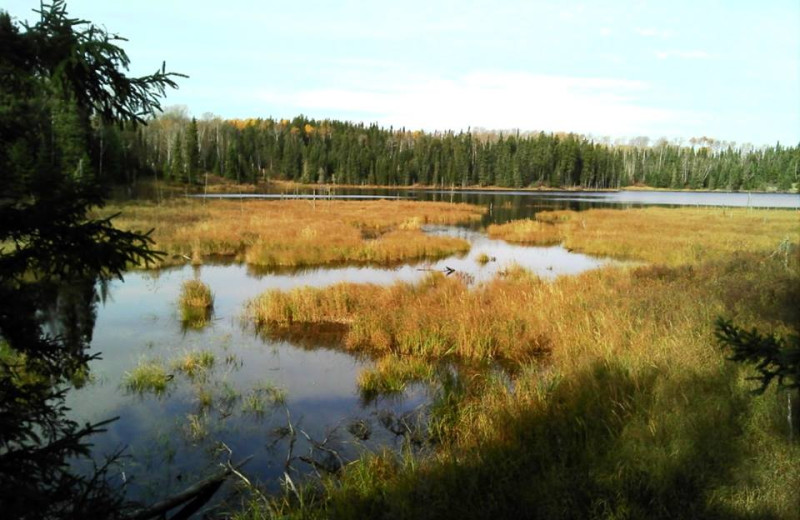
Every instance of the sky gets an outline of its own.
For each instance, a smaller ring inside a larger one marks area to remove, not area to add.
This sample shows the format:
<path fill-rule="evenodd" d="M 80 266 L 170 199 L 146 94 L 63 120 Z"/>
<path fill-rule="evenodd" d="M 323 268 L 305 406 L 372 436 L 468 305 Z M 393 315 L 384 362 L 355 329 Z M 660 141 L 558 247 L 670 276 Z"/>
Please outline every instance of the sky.
<path fill-rule="evenodd" d="M 800 144 L 800 0 L 787 0 L 533 1 L 380 1 L 300 1 L 68 0 L 68 12 L 125 37 L 133 76 L 151 73 L 165 61 L 168 69 L 189 75 L 164 101 L 165 106 L 183 105 L 198 119 L 209 113 L 228 118 L 270 117 L 287 119 L 302 114 L 312 118 L 375 122 L 386 127 L 431 130 L 485 129 L 584 133 L 597 139 L 627 139 L 639 136 L 680 140 L 703 136 L 755 145 Z M 20 20 L 35 20 L 38 1 L 6 0 L 1 8 Z"/>

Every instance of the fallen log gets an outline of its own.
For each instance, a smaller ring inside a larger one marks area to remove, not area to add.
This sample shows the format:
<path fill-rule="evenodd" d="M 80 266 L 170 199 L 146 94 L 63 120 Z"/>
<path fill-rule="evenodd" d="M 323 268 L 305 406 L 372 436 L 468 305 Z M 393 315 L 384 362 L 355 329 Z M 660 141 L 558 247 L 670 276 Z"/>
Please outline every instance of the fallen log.
<path fill-rule="evenodd" d="M 229 465 L 217 473 L 194 484 L 183 491 L 145 508 L 139 509 L 132 512 L 124 518 L 127 520 L 148 520 L 163 515 L 170 510 L 201 495 L 206 499 L 201 502 L 191 504 L 194 510 L 198 509 L 201 505 L 209 500 L 214 493 L 221 485 L 222 481 L 228 477 L 231 473 L 240 468 L 250 460 L 253 456 L 249 456 L 234 466 Z"/>

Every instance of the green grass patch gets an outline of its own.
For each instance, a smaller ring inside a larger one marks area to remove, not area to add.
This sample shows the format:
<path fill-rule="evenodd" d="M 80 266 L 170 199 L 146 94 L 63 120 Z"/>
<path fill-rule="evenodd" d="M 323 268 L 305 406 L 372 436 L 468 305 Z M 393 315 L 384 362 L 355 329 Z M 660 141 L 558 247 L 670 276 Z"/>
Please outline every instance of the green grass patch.
<path fill-rule="evenodd" d="M 249 413 L 258 416 L 263 416 L 268 411 L 273 408 L 284 404 L 286 400 L 286 391 L 273 385 L 272 383 L 264 382 L 251 389 L 242 399 L 242 412 Z"/>
<path fill-rule="evenodd" d="M 168 383 L 172 380 L 172 375 L 168 374 L 162 363 L 157 360 L 143 360 L 134 368 L 125 374 L 123 380 L 123 385 L 128 391 L 139 394 L 150 393 L 161 395 L 167 390 Z"/>
<path fill-rule="evenodd" d="M 434 373 L 434 367 L 429 363 L 419 359 L 403 358 L 388 356 L 379 360 L 372 368 L 363 370 L 358 376 L 357 385 L 362 399 L 368 402 L 382 395 L 401 395 L 409 383 L 430 380 Z"/>

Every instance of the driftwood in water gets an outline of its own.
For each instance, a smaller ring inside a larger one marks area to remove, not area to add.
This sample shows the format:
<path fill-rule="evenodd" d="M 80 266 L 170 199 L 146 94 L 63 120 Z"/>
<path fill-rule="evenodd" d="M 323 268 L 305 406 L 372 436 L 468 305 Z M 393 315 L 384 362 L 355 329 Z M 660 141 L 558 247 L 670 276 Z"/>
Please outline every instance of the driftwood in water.
<path fill-rule="evenodd" d="M 444 266 L 446 267 L 441 271 L 436 269 L 426 268 L 418 268 L 417 271 L 442 272 L 445 273 L 446 277 L 456 272 L 456 270 L 448 266 Z"/>
<path fill-rule="evenodd" d="M 165 499 L 149 507 L 134 511 L 126 517 L 126 520 L 147 520 L 157 517 L 182 504 L 191 501 L 185 508 L 178 513 L 175 518 L 187 518 L 209 500 L 228 476 L 250 460 L 252 456 L 243 460 L 234 466 L 229 465 L 217 473 L 193 485 L 181 492 Z"/>

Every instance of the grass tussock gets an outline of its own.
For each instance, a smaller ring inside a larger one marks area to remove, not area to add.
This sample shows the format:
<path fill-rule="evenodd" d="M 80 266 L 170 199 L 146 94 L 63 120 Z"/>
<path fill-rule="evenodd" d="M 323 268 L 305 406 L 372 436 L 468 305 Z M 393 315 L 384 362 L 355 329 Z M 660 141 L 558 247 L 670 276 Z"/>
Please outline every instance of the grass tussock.
<path fill-rule="evenodd" d="M 260 417 L 264 415 L 270 409 L 285 404 L 286 398 L 286 391 L 273 385 L 270 381 L 254 386 L 243 398 L 242 407 L 242 411 Z"/>
<path fill-rule="evenodd" d="M 720 238 L 685 230 L 681 211 L 665 210 L 676 219 L 664 233 L 682 253 L 658 245 L 650 256 L 654 265 L 639 267 L 611 267 L 545 283 L 518 268 L 473 289 L 454 279 L 434 275 L 418 283 L 380 287 L 343 283 L 326 289 L 268 293 L 250 304 L 251 317 L 261 326 L 301 325 L 311 328 L 332 320 L 347 327 L 342 347 L 419 362 L 445 358 L 464 362 L 500 360 L 513 369 L 502 375 L 490 369 L 443 379 L 431 409 L 430 435 L 437 440 L 436 450 L 428 457 L 387 453 L 365 457 L 347 466 L 343 474 L 251 506 L 241 517 L 268 513 L 299 518 L 518 518 L 796 518 L 800 505 L 796 492 L 800 485 L 800 444 L 790 441 L 786 418 L 787 394 L 773 388 L 754 398 L 750 369 L 730 362 L 716 345 L 713 321 L 722 314 L 743 327 L 780 335 L 790 334 L 800 321 L 800 261 L 796 234 L 791 234 L 789 247 L 780 248 L 795 212 L 769 212 L 752 221 L 748 214 L 708 216 Z M 394 368 L 387 362 L 373 371 L 386 371 L 386 377 L 362 376 L 372 386 L 399 387 L 389 376 Z M 621 222 L 640 214 L 634 209 L 600 221 Z M 655 233 L 643 232 L 627 240 L 656 244 Z M 577 215 L 553 224 L 581 227 Z M 706 253 L 699 257 L 685 253 L 701 245 Z M 726 237 L 738 234 L 735 250 Z M 595 228 L 587 211 L 586 229 Z M 642 244 L 628 250 L 645 251 Z"/>
<path fill-rule="evenodd" d="M 183 283 L 181 292 L 180 301 L 181 318 L 182 322 L 185 327 L 198 329 L 203 327 L 209 323 L 213 308 L 213 295 L 209 287 L 200 280 L 188 280 Z"/>
<path fill-rule="evenodd" d="M 184 428 L 184 432 L 188 440 L 193 444 L 199 444 L 209 436 L 210 428 L 208 417 L 206 414 L 187 414 Z"/>
<path fill-rule="evenodd" d="M 216 358 L 212 351 L 204 350 L 198 351 L 194 350 L 190 350 L 185 352 L 171 363 L 173 370 L 183 373 L 191 379 L 196 377 L 213 367 Z"/>
<path fill-rule="evenodd" d="M 487 229 L 487 233 L 490 238 L 505 240 L 509 242 L 521 243 L 529 245 L 547 246 L 561 243 L 564 239 L 562 229 L 555 226 L 553 222 L 529 219 L 525 219 L 498 225 L 490 225 Z"/>
<path fill-rule="evenodd" d="M 375 366 L 360 373 L 356 382 L 360 393 L 363 400 L 369 402 L 382 395 L 395 395 L 402 394 L 410 382 L 428 381 L 434 376 L 434 368 L 431 364 L 419 359 L 402 358 L 387 356 L 376 362 Z"/>
<path fill-rule="evenodd" d="M 621 211 L 614 209 L 592 209 L 580 212 L 570 211 L 557 211 L 538 213 L 535 220 L 513 221 L 502 225 L 489 227 L 488 232 L 491 237 L 519 243 L 542 244 L 562 242 L 566 248 L 589 254 L 670 265 L 687 265 L 721 259 L 738 251 L 752 251 L 773 252 L 781 241 L 796 242 L 800 233 L 800 212 L 792 210 L 737 209 L 725 208 L 668 208 L 651 207 Z"/>
<path fill-rule="evenodd" d="M 123 381 L 123 385 L 129 392 L 141 394 L 148 393 L 159 395 L 163 394 L 167 389 L 168 384 L 172 379 L 172 375 L 168 374 L 162 363 L 157 360 L 142 360 L 138 365 L 124 375 Z"/>
<path fill-rule="evenodd" d="M 245 201 L 213 200 L 207 202 L 175 199 L 159 205 L 140 202 L 109 207 L 105 210 L 108 214 L 121 213 L 113 223 L 123 229 L 144 230 L 151 229 L 156 248 L 167 253 L 160 265 L 165 266 L 192 262 L 197 264 L 210 257 L 224 257 L 262 268 L 282 268 L 351 262 L 384 264 L 414 259 L 439 257 L 469 250 L 468 242 L 456 238 L 428 236 L 420 230 L 422 225 L 463 223 L 479 219 L 483 209 L 476 206 L 429 202 L 403 201 L 308 201 L 301 200 Z"/>
<path fill-rule="evenodd" d="M 486 253 L 482 252 L 475 259 L 478 264 L 483 265 L 487 264 L 491 261 L 491 257 Z"/>

